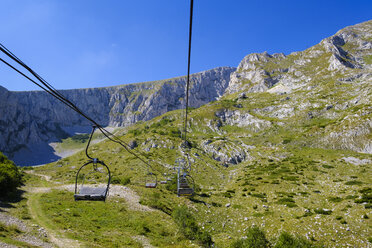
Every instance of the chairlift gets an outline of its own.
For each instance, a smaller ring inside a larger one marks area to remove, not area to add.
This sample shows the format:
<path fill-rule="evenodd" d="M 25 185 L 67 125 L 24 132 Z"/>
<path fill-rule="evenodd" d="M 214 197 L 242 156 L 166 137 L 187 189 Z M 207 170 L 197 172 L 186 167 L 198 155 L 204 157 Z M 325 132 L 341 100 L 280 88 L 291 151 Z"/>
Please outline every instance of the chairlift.
<path fill-rule="evenodd" d="M 190 196 L 194 194 L 194 189 L 195 185 L 194 181 L 192 177 L 186 173 L 182 174 L 184 175 L 178 175 L 177 188 L 177 195 L 180 196 Z"/>
<path fill-rule="evenodd" d="M 193 179 L 189 174 L 189 173 L 191 169 L 191 164 L 188 155 L 187 155 L 185 160 L 184 158 L 180 158 L 176 159 L 176 161 L 177 167 L 175 168 L 177 171 L 177 195 L 180 196 L 190 196 L 194 194 L 194 190 L 195 184 Z"/>
<path fill-rule="evenodd" d="M 109 167 L 102 161 L 97 158 L 93 158 L 88 155 L 88 149 L 93 135 L 96 127 L 94 125 L 91 134 L 87 144 L 86 151 L 86 155 L 90 160 L 80 167 L 76 175 L 75 186 L 75 191 L 74 195 L 75 201 L 81 200 L 96 201 L 105 201 L 108 195 L 111 178 L 111 173 Z M 92 164 L 92 169 L 86 172 L 86 169 Z M 98 165 L 102 165 L 102 167 L 98 167 Z"/>
<path fill-rule="evenodd" d="M 75 189 L 75 193 L 74 195 L 75 201 L 81 200 L 96 201 L 105 201 L 108 195 L 111 178 L 111 174 L 109 168 L 104 162 L 97 159 L 94 159 L 84 164 L 82 167 L 81 167 L 76 175 Z M 87 173 L 82 174 L 83 168 L 92 164 L 92 170 Z M 98 164 L 102 165 L 104 167 L 97 167 Z M 105 180 L 105 184 L 102 183 L 103 180 Z M 81 179 L 81 185 L 79 182 Z"/>
<path fill-rule="evenodd" d="M 150 172 L 148 172 L 145 177 L 145 187 L 148 188 L 156 188 L 157 184 L 157 177 L 154 173 Z"/>

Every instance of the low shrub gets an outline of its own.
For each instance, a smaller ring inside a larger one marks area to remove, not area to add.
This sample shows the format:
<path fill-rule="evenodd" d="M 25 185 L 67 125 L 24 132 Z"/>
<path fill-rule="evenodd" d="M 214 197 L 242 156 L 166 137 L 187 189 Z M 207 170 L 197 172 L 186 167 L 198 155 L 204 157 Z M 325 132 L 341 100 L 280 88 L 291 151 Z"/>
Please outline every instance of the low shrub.
<path fill-rule="evenodd" d="M 78 134 L 76 135 L 71 137 L 71 140 L 76 141 L 74 142 L 82 143 L 82 144 L 86 142 L 89 139 L 90 135 L 91 134 Z"/>
<path fill-rule="evenodd" d="M 266 238 L 265 233 L 257 227 L 253 227 L 248 229 L 246 237 L 238 240 L 232 243 L 232 248 L 266 248 L 270 247 L 277 248 L 314 248 L 319 247 L 310 241 L 309 241 L 304 238 L 298 236 L 296 237 L 286 232 L 282 232 L 278 238 L 275 244 L 270 243 Z"/>
<path fill-rule="evenodd" d="M 327 199 L 331 202 L 336 202 L 334 203 L 339 202 L 343 201 L 343 199 L 339 197 L 331 197 Z"/>
<path fill-rule="evenodd" d="M 196 240 L 204 247 L 211 247 L 213 243 L 212 239 L 209 233 L 199 228 L 199 227 L 194 217 L 190 211 L 188 210 L 186 206 L 180 206 L 175 208 L 172 214 L 172 216 L 180 230 L 186 238 L 192 240 Z"/>
<path fill-rule="evenodd" d="M 131 178 L 127 176 L 128 177 L 124 177 L 116 176 L 115 178 L 114 176 L 111 180 L 111 183 L 114 184 L 118 184 L 125 185 L 130 184 L 131 180 Z"/>
<path fill-rule="evenodd" d="M 167 182 L 166 186 L 165 186 L 168 191 L 175 193 L 177 193 L 177 177 L 175 176 L 173 177 L 172 177 L 170 181 Z"/>
<path fill-rule="evenodd" d="M 156 209 L 160 210 L 169 215 L 172 213 L 172 206 L 166 200 L 159 192 L 152 192 L 152 194 L 151 194 L 146 198 L 141 199 L 140 203 L 151 207 Z"/>
<path fill-rule="evenodd" d="M 223 205 L 221 203 L 211 202 L 211 205 L 215 207 L 220 207 Z"/>
<path fill-rule="evenodd" d="M 363 182 L 355 180 L 353 181 L 349 181 L 344 184 L 346 185 L 362 185 L 363 183 Z"/>
<path fill-rule="evenodd" d="M 265 248 L 270 247 L 270 244 L 266 237 L 264 232 L 257 227 L 252 227 L 247 230 L 246 237 L 245 239 L 241 239 L 237 240 L 232 244 L 232 248 Z"/>
<path fill-rule="evenodd" d="M 285 205 L 290 208 L 295 207 L 297 207 L 296 203 L 295 205 L 295 200 L 293 198 L 289 197 L 287 197 L 279 199 L 276 203 L 278 204 Z"/>
<path fill-rule="evenodd" d="M 313 211 L 317 214 L 327 215 L 331 215 L 332 214 L 332 210 L 324 209 L 316 209 Z"/>
<path fill-rule="evenodd" d="M 6 196 L 14 192 L 22 183 L 22 173 L 21 173 L 16 165 L 4 155 L 0 152 L 0 189 L 1 189 L 0 193 L 0 197 L 2 196 Z"/>
<path fill-rule="evenodd" d="M 284 233 L 281 233 L 274 247 L 275 248 L 300 248 L 298 247 L 305 248 L 311 248 L 315 247 L 312 243 L 301 237 L 295 237 L 290 234 L 286 232 L 282 232 Z"/>

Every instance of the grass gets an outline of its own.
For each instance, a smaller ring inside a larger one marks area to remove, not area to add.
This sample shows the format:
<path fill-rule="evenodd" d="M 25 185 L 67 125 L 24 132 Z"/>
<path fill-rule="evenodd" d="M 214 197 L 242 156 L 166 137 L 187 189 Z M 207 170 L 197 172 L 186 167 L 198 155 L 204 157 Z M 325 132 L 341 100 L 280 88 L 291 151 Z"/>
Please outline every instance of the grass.
<path fill-rule="evenodd" d="M 95 211 L 106 218 L 94 220 L 89 215 L 93 213 L 93 204 L 87 203 L 89 211 L 78 212 L 76 205 L 84 209 L 82 203 L 73 203 L 66 192 L 54 192 L 44 196 L 41 204 L 48 219 L 57 224 L 56 229 L 73 230 L 67 233 L 71 238 L 106 245 L 107 233 L 113 233 L 115 242 L 139 244 L 128 236 L 143 235 L 149 238 L 152 244 L 162 247 L 189 243 L 171 216 L 177 206 L 189 206 L 196 227 L 209 233 L 217 247 L 230 247 L 235 239 L 242 239 L 252 225 L 261 226 L 268 240 L 278 240 L 280 229 L 291 235 L 295 233 L 302 237 L 306 235 L 318 241 L 314 243 L 334 247 L 349 243 L 357 248 L 363 246 L 361 240 L 365 241 L 369 237 L 364 231 L 370 229 L 369 219 L 362 218 L 372 206 L 368 189 L 372 169 L 370 164 L 359 166 L 345 163 L 341 158 L 352 157 L 371 160 L 371 155 L 358 153 L 343 145 L 348 142 L 337 138 L 329 138 L 331 133 L 343 132 L 344 128 L 352 130 L 367 120 L 369 115 L 361 115 L 369 109 L 365 105 L 350 106 L 343 111 L 337 108 L 353 100 L 352 92 L 363 86 L 337 80 L 345 75 L 336 72 L 330 80 L 325 78 L 330 54 L 324 53 L 319 57 L 311 59 L 309 66 L 300 71 L 314 79 L 308 84 L 315 87 L 313 91 L 302 89 L 284 95 L 265 93 L 248 93 L 245 99 L 239 99 L 237 94 L 222 97 L 219 101 L 212 102 L 190 112 L 190 132 L 187 137 L 192 145 L 189 153 L 193 164 L 191 172 L 201 191 L 191 199 L 175 197 L 174 184 L 162 185 L 152 191 L 143 188 L 147 166 L 115 144 L 104 141 L 91 147 L 92 154 L 106 162 L 112 170 L 114 183 L 123 184 L 135 190 L 140 195 L 141 203 L 158 210 L 145 216 L 129 209 L 122 200 L 114 198 L 103 205 L 95 203 Z M 183 127 L 181 110 L 176 110 L 123 130 L 121 138 L 128 143 L 135 139 L 138 145 L 133 151 L 143 153 L 145 158 L 151 160 L 160 181 L 174 177 L 173 165 L 177 158 L 182 157 L 180 131 Z M 50 175 L 53 181 L 64 184 L 73 183 L 76 171 L 85 162 L 84 153 L 80 152 L 59 162 L 35 169 L 38 173 Z M 221 117 L 226 110 L 252 116 L 252 120 L 261 120 L 270 123 L 266 126 L 258 127 L 254 124 L 243 126 L 232 125 Z M 284 69 L 303 56 L 298 54 L 289 56 L 283 60 L 273 59 L 267 64 L 261 66 L 275 76 L 279 69 Z M 230 158 L 235 151 L 245 151 L 246 159 L 226 167 L 219 154 L 226 154 Z M 279 119 L 274 115 L 285 104 L 296 108 L 292 116 Z M 304 242 L 296 236 L 285 235 L 281 237 L 283 245 L 287 242 L 299 243 Z M 355 146 L 359 149 L 369 136 L 355 138 Z M 121 228 L 115 229 L 105 224 L 105 220 Z M 119 217 L 125 220 L 126 226 L 116 222 Z M 358 117 L 348 121 L 347 117 L 358 113 Z M 345 226 L 353 227 L 353 233 L 345 231 Z M 99 241 L 94 241 L 95 234 L 100 234 Z M 169 235 L 161 236 L 162 230 L 166 230 Z M 79 232 L 81 228 L 94 232 Z M 204 146 L 206 140 L 212 140 L 210 144 Z M 318 51 L 323 51 L 321 46 L 317 46 Z M 66 224 L 59 223 L 66 218 Z M 99 228 L 92 223 L 99 223 Z M 327 109 L 330 104 L 335 106 Z M 330 237 L 336 237 L 334 242 Z"/>
<path fill-rule="evenodd" d="M 365 63 L 369 65 L 371 65 L 372 63 L 372 55 L 368 55 L 363 57 Z"/>
<path fill-rule="evenodd" d="M 85 244 L 94 244 L 98 246 L 111 247 L 142 247 L 133 237 L 135 236 L 142 235 L 149 238 L 153 245 L 164 247 L 175 247 L 171 244 L 177 243 L 182 244 L 182 238 L 174 231 L 177 230 L 171 218 L 165 214 L 156 211 L 152 212 L 130 211 L 125 201 L 121 199 L 117 198 L 107 202 L 75 202 L 71 193 L 63 191 L 54 191 L 50 193 L 41 195 L 37 200 L 40 205 L 42 214 L 45 220 L 44 224 L 54 230 L 64 230 L 64 235 L 72 239 L 76 239 Z"/>

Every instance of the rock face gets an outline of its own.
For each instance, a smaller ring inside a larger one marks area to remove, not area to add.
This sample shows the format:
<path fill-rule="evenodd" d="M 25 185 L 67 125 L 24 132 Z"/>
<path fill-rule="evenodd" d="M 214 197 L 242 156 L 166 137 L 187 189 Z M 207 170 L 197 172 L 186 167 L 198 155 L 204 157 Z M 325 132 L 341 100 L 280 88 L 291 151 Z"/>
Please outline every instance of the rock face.
<path fill-rule="evenodd" d="M 240 63 L 236 71 L 232 73 L 230 83 L 226 90 L 225 95 L 237 92 L 241 100 L 251 93 L 266 92 L 272 94 L 287 95 L 282 101 L 259 107 L 254 110 L 255 116 L 259 115 L 266 119 L 271 118 L 281 126 L 293 126 L 306 123 L 312 125 L 318 121 L 321 129 L 308 135 L 314 138 L 312 146 L 326 147 L 333 149 L 349 149 L 359 152 L 372 154 L 372 142 L 370 138 L 372 131 L 372 109 L 370 104 L 372 100 L 372 20 L 355 25 L 347 27 L 339 31 L 333 36 L 323 39 L 320 43 L 301 52 L 295 52 L 288 55 L 280 54 L 256 53 L 247 55 Z M 244 116 L 249 123 L 251 116 L 239 111 L 239 115 L 230 116 L 230 122 L 239 117 Z M 230 113 L 223 113 L 224 117 Z M 240 120 L 238 123 L 245 123 Z"/>
<path fill-rule="evenodd" d="M 190 107 L 197 107 L 209 103 L 200 115 L 189 119 L 200 132 L 212 132 L 216 134 L 229 136 L 229 131 L 240 128 L 250 132 L 242 139 L 267 133 L 277 134 L 281 132 L 284 140 L 268 141 L 264 144 L 269 147 L 274 147 L 276 142 L 287 144 L 292 142 L 297 146 L 306 146 L 330 149 L 343 149 L 372 154 L 372 107 L 372 21 L 344 28 L 332 36 L 324 39 L 318 44 L 303 51 L 286 55 L 279 53 L 270 55 L 266 52 L 249 54 L 242 60 L 237 68 L 223 67 L 195 74 L 191 76 Z M 172 110 L 183 108 L 185 95 L 185 76 L 167 80 L 94 89 L 79 89 L 61 91 L 64 95 L 91 117 L 106 126 L 128 126 L 140 121 L 146 121 Z M 0 149 L 9 155 L 16 150 L 29 147 L 36 143 L 46 143 L 66 136 L 70 128 L 90 126 L 88 122 L 44 92 L 10 92 L 0 86 Z M 235 164 L 250 158 L 250 146 L 241 139 L 234 143 L 227 139 L 199 143 L 200 146 L 216 160 L 224 164 Z M 156 144 L 148 140 L 146 150 L 159 146 L 170 147 L 172 144 Z M 287 136 L 291 132 L 296 133 L 296 138 Z M 221 101 L 208 103 L 221 97 Z"/>
<path fill-rule="evenodd" d="M 241 61 L 237 69 L 231 76 L 231 80 L 229 86 L 226 90 L 227 94 L 243 91 L 248 92 L 264 92 L 276 86 L 276 91 L 287 92 L 302 87 L 308 82 L 313 80 L 315 76 L 321 73 L 328 74 L 322 76 L 331 76 L 340 73 L 347 74 L 352 69 L 364 69 L 369 72 L 372 65 L 364 60 L 371 55 L 372 44 L 371 37 L 372 36 L 371 29 L 372 21 L 368 21 L 363 23 L 348 27 L 341 30 L 334 35 L 323 40 L 318 44 L 302 52 L 295 52 L 287 56 L 281 53 L 271 55 L 266 52 L 249 54 Z"/>
<path fill-rule="evenodd" d="M 172 110 L 180 109 L 184 107 L 186 76 L 166 80 L 101 88 L 63 90 L 59 91 L 76 105 L 85 113 L 103 126 L 128 126 L 140 121 L 146 121 Z M 89 126 L 89 122 L 45 92 L 40 91 L 20 92 L 11 92 L 0 86 L 0 150 L 11 156 L 14 151 L 39 143 L 54 141 L 67 136 L 70 128 Z M 236 69 L 229 67 L 221 67 L 191 75 L 190 101 L 190 107 L 198 107 L 216 99 L 224 93 L 230 79 L 230 74 Z"/>

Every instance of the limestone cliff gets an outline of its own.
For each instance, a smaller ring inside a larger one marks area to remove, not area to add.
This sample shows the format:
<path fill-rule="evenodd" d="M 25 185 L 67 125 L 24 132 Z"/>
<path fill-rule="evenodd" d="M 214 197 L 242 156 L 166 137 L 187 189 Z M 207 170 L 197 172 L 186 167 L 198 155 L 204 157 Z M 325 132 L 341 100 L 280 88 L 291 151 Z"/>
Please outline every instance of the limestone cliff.
<path fill-rule="evenodd" d="M 101 88 L 77 89 L 59 91 L 68 99 L 74 103 L 89 116 L 104 126 L 128 126 L 140 121 L 145 121 L 172 110 L 179 109 L 184 107 L 186 76 L 166 80 Z M 51 96 L 42 91 L 12 92 L 0 86 L 0 150 L 10 155 L 15 151 L 23 147 L 31 146 L 38 143 L 44 143 L 66 137 L 69 127 L 82 127 L 91 125 L 86 120 Z M 230 75 L 236 68 L 221 67 L 191 75 L 190 107 L 198 107 L 216 99 L 222 95 L 228 85 Z"/>

